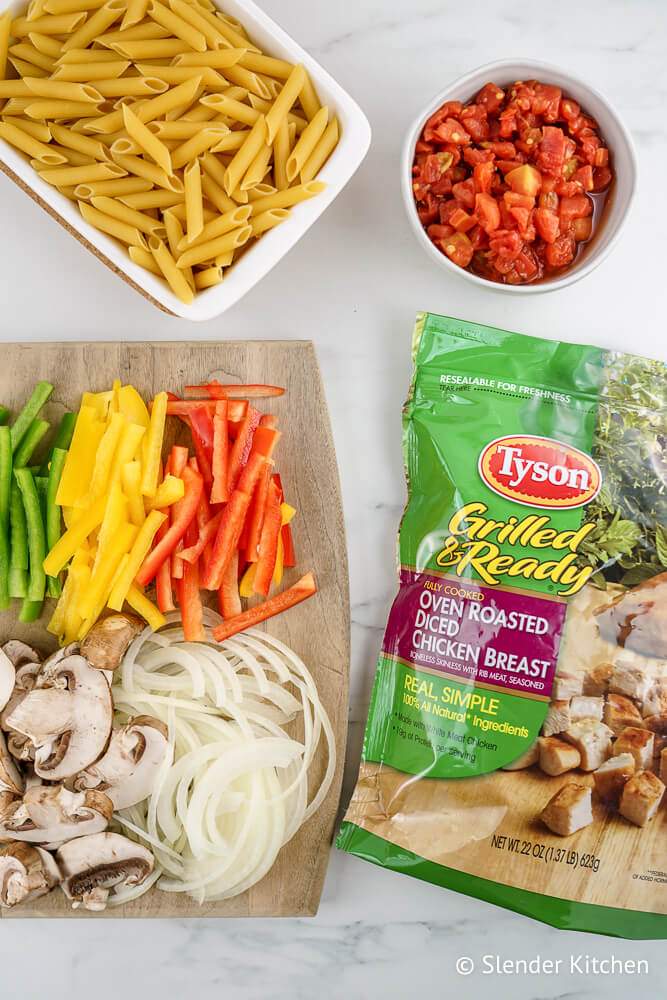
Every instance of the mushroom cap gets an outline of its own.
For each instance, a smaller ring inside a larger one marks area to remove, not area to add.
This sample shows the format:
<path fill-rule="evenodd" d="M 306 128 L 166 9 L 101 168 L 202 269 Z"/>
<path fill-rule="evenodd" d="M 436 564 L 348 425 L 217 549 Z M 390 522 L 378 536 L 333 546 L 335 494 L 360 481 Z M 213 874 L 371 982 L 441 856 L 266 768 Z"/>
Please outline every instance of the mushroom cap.
<path fill-rule="evenodd" d="M 0 648 L 0 710 L 4 709 L 8 702 L 14 689 L 16 677 L 15 667 L 13 663 L 4 651 Z"/>
<path fill-rule="evenodd" d="M 6 718 L 7 726 L 28 739 L 35 748 L 34 765 L 36 774 L 51 781 L 59 781 L 68 778 L 87 767 L 101 756 L 108 742 L 112 724 L 113 706 L 109 685 L 103 673 L 90 667 L 86 659 L 74 651 L 66 655 L 54 654 L 42 667 L 35 686 Z"/>
<path fill-rule="evenodd" d="M 77 789 L 94 788 L 104 792 L 112 801 L 116 810 L 126 808 L 141 802 L 151 794 L 161 767 L 171 752 L 166 727 L 161 721 L 149 716 L 136 716 L 121 728 L 114 731 L 106 752 L 102 758 L 74 778 L 73 787 Z"/>
<path fill-rule="evenodd" d="M 35 847 L 19 841 L 13 841 L 0 848 L 0 907 L 9 908 L 19 903 L 37 898 L 49 892 L 60 880 L 60 872 L 54 857 L 40 847 Z"/>
<path fill-rule="evenodd" d="M 61 785 L 34 785 L 27 789 L 22 799 L 18 799 L 5 813 L 0 826 L 0 840 L 16 840 L 42 844 L 63 842 L 72 838 L 100 832 L 106 828 L 113 812 L 113 805 L 105 794 L 96 790 L 88 790 L 84 792 L 72 792 Z"/>
<path fill-rule="evenodd" d="M 32 647 L 20 640 L 12 639 L 2 645 L 2 650 L 16 668 L 27 662 L 32 662 L 36 664 L 41 664 L 42 658 L 38 652 Z"/>
<path fill-rule="evenodd" d="M 4 735 L 0 731 L 0 790 L 6 790 L 11 792 L 16 795 L 21 795 L 24 788 L 23 778 L 13 759 L 8 750 Z"/>
<path fill-rule="evenodd" d="M 6 704 L 0 713 L 0 727 L 6 731 L 11 731 L 7 723 L 7 719 L 14 709 L 34 686 L 41 667 L 41 662 L 26 660 L 15 666 L 15 682 L 13 690 Z"/>
<path fill-rule="evenodd" d="M 88 632 L 81 645 L 81 655 L 85 656 L 91 666 L 97 669 L 113 671 L 119 666 L 132 640 L 144 630 L 145 622 L 137 616 L 124 613 L 113 613 L 95 623 Z"/>
<path fill-rule="evenodd" d="M 56 856 L 62 876 L 62 888 L 68 898 L 77 906 L 83 904 L 86 908 L 96 910 L 104 909 L 108 896 L 114 889 L 124 886 L 135 886 L 144 881 L 153 871 L 154 861 L 152 853 L 144 847 L 119 834 L 111 833 L 101 833 L 69 841 L 58 850 Z"/>

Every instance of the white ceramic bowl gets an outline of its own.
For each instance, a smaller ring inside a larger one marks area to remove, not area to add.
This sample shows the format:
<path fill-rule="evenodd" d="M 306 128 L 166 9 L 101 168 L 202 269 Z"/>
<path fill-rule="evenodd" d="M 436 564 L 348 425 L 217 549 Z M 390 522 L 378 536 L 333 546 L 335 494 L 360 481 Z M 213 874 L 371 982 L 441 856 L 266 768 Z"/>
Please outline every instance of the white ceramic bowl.
<path fill-rule="evenodd" d="M 428 107 L 419 114 L 408 131 L 401 158 L 401 188 L 409 220 L 419 242 L 431 259 L 441 267 L 483 287 L 502 292 L 524 295 L 552 291 L 566 286 L 584 277 L 601 263 L 618 240 L 634 197 L 637 178 L 637 160 L 631 136 L 616 112 L 601 94 L 570 73 L 549 64 L 525 60 L 504 60 L 482 66 L 455 81 L 433 98 Z M 417 213 L 412 190 L 412 168 L 416 143 L 426 121 L 444 102 L 451 100 L 470 102 L 486 82 L 492 81 L 502 87 L 519 80 L 531 79 L 559 86 L 566 95 L 576 100 L 599 124 L 601 133 L 611 150 L 615 182 L 601 225 L 590 244 L 570 268 L 562 275 L 533 284 L 515 285 L 492 282 L 455 265 L 433 245 L 423 228 Z"/>
<path fill-rule="evenodd" d="M 323 104 L 327 104 L 337 115 L 341 129 L 340 143 L 317 177 L 327 184 L 325 191 L 295 207 L 287 221 L 262 236 L 226 273 L 221 284 L 198 293 L 190 306 L 182 303 L 161 279 L 133 263 L 119 243 L 97 230 L 82 218 L 76 205 L 40 178 L 23 155 L 0 139 L 0 168 L 15 180 L 50 214 L 69 229 L 94 254 L 157 305 L 174 315 L 195 321 L 206 321 L 220 315 L 234 304 L 277 264 L 309 229 L 343 189 L 363 160 L 370 144 L 371 132 L 367 119 L 357 104 L 309 54 L 250 0 L 217 0 L 217 5 L 226 13 L 240 21 L 266 54 L 304 64 Z M 25 10 L 25 0 L 15 0 L 4 7 L 17 15 Z"/>

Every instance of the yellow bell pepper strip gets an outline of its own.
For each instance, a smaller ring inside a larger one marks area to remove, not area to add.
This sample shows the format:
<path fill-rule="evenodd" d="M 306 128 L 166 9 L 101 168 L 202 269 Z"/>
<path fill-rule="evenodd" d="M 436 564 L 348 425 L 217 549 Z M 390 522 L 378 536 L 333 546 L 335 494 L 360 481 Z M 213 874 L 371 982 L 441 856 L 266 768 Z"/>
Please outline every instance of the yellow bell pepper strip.
<path fill-rule="evenodd" d="M 287 503 L 283 502 L 280 507 L 281 513 L 281 532 L 278 539 L 276 558 L 273 575 L 272 582 L 274 586 L 279 586 L 283 578 L 285 563 L 285 555 L 284 534 L 282 530 L 285 526 L 289 525 L 296 513 L 296 509 Z"/>
<path fill-rule="evenodd" d="M 239 587 L 240 596 L 247 599 L 253 597 L 254 593 L 254 581 L 257 565 L 256 563 L 251 563 L 246 570 L 241 580 Z"/>
<path fill-rule="evenodd" d="M 56 576 L 64 567 L 91 533 L 102 523 L 106 507 L 105 498 L 101 497 L 97 500 L 90 509 L 82 513 L 74 525 L 65 532 L 50 552 L 44 561 L 43 567 L 48 576 Z"/>
<path fill-rule="evenodd" d="M 124 557 L 130 550 L 136 538 L 138 530 L 135 525 L 124 524 L 119 529 L 107 550 L 104 558 L 95 569 L 88 589 L 81 599 L 81 613 L 83 619 L 92 625 L 102 611 L 106 604 L 113 586 L 116 574 Z"/>
<path fill-rule="evenodd" d="M 130 552 L 127 564 L 114 585 L 107 603 L 110 609 L 121 612 L 124 601 L 137 573 L 149 551 L 156 533 L 161 525 L 167 520 L 166 515 L 156 510 L 150 513 L 141 527 Z"/>
<path fill-rule="evenodd" d="M 63 588 L 61 596 L 57 603 L 52 616 L 47 626 L 47 630 L 60 638 L 64 637 L 65 618 L 66 612 L 75 584 L 75 576 L 71 576 L 68 572 Z M 72 561 L 70 568 L 81 565 L 90 565 L 91 558 L 90 551 L 84 544 L 77 551 Z"/>
<path fill-rule="evenodd" d="M 168 474 L 157 488 L 156 494 L 146 504 L 148 510 L 153 510 L 171 506 L 179 501 L 183 498 L 185 491 L 183 480 L 175 476 Z"/>
<path fill-rule="evenodd" d="M 147 429 L 139 424 L 131 423 L 126 423 L 117 446 L 108 482 L 113 482 L 122 477 L 122 467 L 135 459 Z"/>
<path fill-rule="evenodd" d="M 120 388 L 119 395 L 119 411 L 124 414 L 131 423 L 137 424 L 145 428 L 149 428 L 150 420 L 148 410 L 142 398 L 133 385 L 125 385 Z"/>
<path fill-rule="evenodd" d="M 111 394 L 111 400 L 109 410 L 109 420 L 112 414 L 120 412 L 119 395 L 122 383 L 119 378 L 113 379 Z"/>
<path fill-rule="evenodd" d="M 82 623 L 82 617 L 80 611 L 80 598 L 85 593 L 91 577 L 91 570 L 89 566 L 81 564 L 70 568 L 68 575 L 74 577 L 74 583 L 71 595 L 65 610 L 64 630 L 64 640 L 65 644 L 75 641 Z"/>
<path fill-rule="evenodd" d="M 94 572 L 106 557 L 107 549 L 112 545 L 120 528 L 129 521 L 128 508 L 128 502 L 123 493 L 119 483 L 114 483 L 105 497 L 106 501 L 105 513 L 101 524 L 97 541 L 97 553 L 94 564 Z"/>
<path fill-rule="evenodd" d="M 94 408 L 89 406 L 82 406 L 79 412 L 58 491 L 56 501 L 60 507 L 72 507 L 81 495 L 85 494 L 88 490 L 95 463 L 97 449 L 105 430 L 105 425 L 98 417 Z"/>
<path fill-rule="evenodd" d="M 141 463 L 137 460 L 125 463 L 122 468 L 121 481 L 123 490 L 128 500 L 130 521 L 140 527 L 146 518 L 143 499 L 141 495 Z"/>
<path fill-rule="evenodd" d="M 145 455 L 141 489 L 144 496 L 153 497 L 157 489 L 167 409 L 168 396 L 166 392 L 159 392 L 153 400 L 148 434 L 145 440 Z"/>
<path fill-rule="evenodd" d="M 88 492 L 80 497 L 75 503 L 75 507 L 82 508 L 88 507 L 92 501 L 106 492 L 110 478 L 110 474 L 115 452 L 126 421 L 124 416 L 118 413 L 112 414 L 98 446 Z"/>
<path fill-rule="evenodd" d="M 154 631 L 160 628 L 166 623 L 166 619 L 159 610 L 143 593 L 137 585 L 133 584 L 128 592 L 126 600 L 130 607 L 146 620 L 148 624 Z"/>
<path fill-rule="evenodd" d="M 99 420 L 106 423 L 111 401 L 112 393 L 109 391 L 97 393 L 84 392 L 81 401 L 81 409 L 85 406 L 93 408 Z"/>

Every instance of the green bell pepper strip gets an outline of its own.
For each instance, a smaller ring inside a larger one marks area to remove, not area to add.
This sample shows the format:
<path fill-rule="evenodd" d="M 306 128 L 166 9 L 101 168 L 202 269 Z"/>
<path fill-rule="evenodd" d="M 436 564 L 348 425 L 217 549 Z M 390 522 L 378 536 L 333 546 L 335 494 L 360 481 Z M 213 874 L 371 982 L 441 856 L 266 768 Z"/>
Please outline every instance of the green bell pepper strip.
<path fill-rule="evenodd" d="M 20 598 L 27 596 L 29 560 L 26 519 L 20 490 L 17 483 L 13 481 L 11 487 L 10 512 L 10 557 L 9 580 L 9 597 Z"/>
<path fill-rule="evenodd" d="M 9 421 L 10 412 L 8 408 L 0 404 L 0 425 L 5 424 Z"/>
<path fill-rule="evenodd" d="M 77 413 L 66 412 L 61 419 L 55 437 L 53 441 L 52 448 L 42 464 L 39 475 L 48 475 L 52 452 L 56 449 L 68 450 L 72 440 L 77 417 Z"/>
<path fill-rule="evenodd" d="M 9 564 L 10 560 L 9 547 L 9 512 L 12 475 L 12 458 L 10 429 L 6 426 L 0 426 L 0 610 L 9 607 Z"/>
<path fill-rule="evenodd" d="M 11 438 L 12 450 L 16 451 L 22 439 L 52 393 L 54 388 L 52 384 L 46 381 L 41 381 L 36 385 L 30 398 L 17 417 L 11 428 Z"/>
<path fill-rule="evenodd" d="M 39 443 L 48 430 L 50 425 L 47 421 L 37 418 L 31 424 L 21 441 L 14 455 L 14 468 L 19 468 L 26 467 Z"/>
<path fill-rule="evenodd" d="M 67 456 L 67 452 L 64 448 L 54 447 L 51 459 L 46 494 L 46 539 L 48 552 L 52 549 L 61 536 L 61 509 L 56 502 L 58 488 Z M 59 597 L 62 591 L 60 578 L 48 576 L 47 581 L 47 588 L 49 597 Z"/>
<path fill-rule="evenodd" d="M 46 575 L 43 568 L 43 563 L 46 556 L 46 543 L 44 523 L 38 490 L 35 479 L 27 469 L 19 469 L 14 472 L 21 493 L 26 517 L 30 568 L 27 599 L 37 602 L 43 600 L 46 586 Z"/>
<path fill-rule="evenodd" d="M 44 601 L 32 601 L 27 598 L 23 600 L 21 610 L 19 614 L 19 621 L 25 623 L 34 622 L 40 617 Z"/>

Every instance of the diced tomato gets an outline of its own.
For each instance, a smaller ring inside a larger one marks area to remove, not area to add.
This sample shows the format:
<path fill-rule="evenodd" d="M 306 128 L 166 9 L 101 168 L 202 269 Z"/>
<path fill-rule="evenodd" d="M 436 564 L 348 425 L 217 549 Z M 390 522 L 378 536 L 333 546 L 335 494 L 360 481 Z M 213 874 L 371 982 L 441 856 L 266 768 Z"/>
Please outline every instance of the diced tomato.
<path fill-rule="evenodd" d="M 464 206 L 470 209 L 474 209 L 475 199 L 475 187 L 473 178 L 467 180 L 453 185 L 452 192 L 455 198 L 459 200 Z"/>
<path fill-rule="evenodd" d="M 516 156 L 516 148 L 512 142 L 489 141 L 483 144 L 484 148 L 490 151 L 500 160 L 514 160 Z"/>
<path fill-rule="evenodd" d="M 500 130 L 500 136 L 504 138 L 510 137 L 517 129 L 518 125 L 516 108 L 510 105 L 501 112 L 499 116 Z"/>
<path fill-rule="evenodd" d="M 506 191 L 503 195 L 503 199 L 508 208 L 518 207 L 530 210 L 535 206 L 535 199 L 527 195 L 521 194 L 514 191 Z"/>
<path fill-rule="evenodd" d="M 562 92 L 560 88 L 552 85 L 537 83 L 535 86 L 535 96 L 532 102 L 532 109 L 535 114 L 543 117 L 546 122 L 555 122 L 559 116 Z"/>
<path fill-rule="evenodd" d="M 475 196 L 475 216 L 480 226 L 489 234 L 495 231 L 499 227 L 501 219 L 500 210 L 496 201 L 490 194 L 480 193 Z"/>
<path fill-rule="evenodd" d="M 478 94 L 476 98 L 476 103 L 484 107 L 488 115 L 493 115 L 500 109 L 505 97 L 504 91 L 499 87 L 492 83 L 487 83 Z"/>
<path fill-rule="evenodd" d="M 523 241 L 517 231 L 499 230 L 490 238 L 490 247 L 492 251 L 498 258 L 512 261 L 516 259 L 523 246 Z"/>
<path fill-rule="evenodd" d="M 560 232 L 560 224 L 558 216 L 555 212 L 541 207 L 535 210 L 534 219 L 535 225 L 538 235 L 548 244 L 554 243 Z"/>
<path fill-rule="evenodd" d="M 576 242 L 582 242 L 590 239 L 592 232 L 592 216 L 587 216 L 589 217 L 575 219 L 572 225 L 572 234 Z"/>
<path fill-rule="evenodd" d="M 545 126 L 541 142 L 539 146 L 537 157 L 537 165 L 539 169 L 548 174 L 560 176 L 565 162 L 566 138 L 561 128 L 553 126 Z"/>
<path fill-rule="evenodd" d="M 573 197 L 582 193 L 582 188 L 580 183 L 574 180 L 568 181 L 561 180 L 557 182 L 556 189 L 557 194 L 561 197 Z"/>
<path fill-rule="evenodd" d="M 472 105 L 463 109 L 459 119 L 474 142 L 480 142 L 488 138 L 489 128 L 485 109 L 479 105 Z"/>
<path fill-rule="evenodd" d="M 571 221 L 577 218 L 586 217 L 592 213 L 592 201 L 585 195 L 576 195 L 573 197 L 565 197 L 561 199 L 559 210 L 560 221 L 563 228 L 567 228 Z"/>
<path fill-rule="evenodd" d="M 581 154 L 585 161 L 592 165 L 594 162 L 597 151 L 601 144 L 601 139 L 590 129 L 586 128 L 581 130 L 578 136 L 580 146 Z"/>
<path fill-rule="evenodd" d="M 599 147 L 595 152 L 594 160 L 593 165 L 596 167 L 607 166 L 609 161 L 609 150 L 605 147 Z"/>
<path fill-rule="evenodd" d="M 543 190 L 539 197 L 538 202 L 539 207 L 553 212 L 557 212 L 559 204 L 559 195 L 554 191 L 545 191 Z"/>
<path fill-rule="evenodd" d="M 476 224 L 475 218 L 462 209 L 457 209 L 452 215 L 450 221 L 450 225 L 456 230 L 460 232 L 466 232 Z"/>
<path fill-rule="evenodd" d="M 434 243 L 446 238 L 455 232 L 453 225 L 434 224 L 427 227 L 427 234 Z M 459 211 L 458 207 L 455 211 Z"/>
<path fill-rule="evenodd" d="M 476 225 L 467 233 L 474 251 L 487 248 L 489 244 L 488 234 L 478 225 Z"/>
<path fill-rule="evenodd" d="M 571 263 L 574 258 L 576 251 L 576 245 L 573 237 L 566 235 L 561 235 L 551 244 L 547 245 L 545 255 L 546 264 L 551 268 L 558 268 L 563 267 Z"/>
<path fill-rule="evenodd" d="M 511 215 L 516 221 L 522 236 L 524 239 L 528 239 L 528 232 L 532 217 L 531 210 L 521 207 L 513 207 L 509 209 Z"/>
<path fill-rule="evenodd" d="M 479 149 L 472 146 L 467 146 L 463 152 L 463 158 L 466 163 L 474 167 L 479 164 L 490 162 L 493 162 L 495 155 L 491 149 Z"/>
<path fill-rule="evenodd" d="M 518 283 L 524 283 L 532 281 L 540 276 L 540 264 L 532 250 L 525 246 L 514 262 L 514 274 L 518 279 Z"/>
<path fill-rule="evenodd" d="M 505 181 L 515 192 L 535 198 L 541 189 L 542 177 L 539 171 L 533 166 L 526 164 L 510 172 L 505 175 Z"/>
<path fill-rule="evenodd" d="M 471 137 L 469 133 L 460 122 L 453 118 L 447 118 L 436 127 L 433 131 L 433 136 L 436 141 L 447 143 L 453 143 L 462 145 L 466 145 L 470 143 Z"/>
<path fill-rule="evenodd" d="M 606 189 L 611 184 L 613 177 L 611 170 L 607 167 L 595 167 L 593 171 L 594 188 L 592 189 L 596 192 L 600 192 Z"/>
<path fill-rule="evenodd" d="M 567 98 L 560 101 L 560 116 L 567 121 L 570 122 L 578 117 L 580 113 L 580 107 L 578 103 L 571 99 Z"/>
<path fill-rule="evenodd" d="M 421 174 L 421 178 L 425 184 L 432 184 L 440 180 L 442 176 L 451 167 L 453 160 L 452 154 L 438 152 L 428 155 L 425 159 Z"/>
<path fill-rule="evenodd" d="M 593 173 L 592 165 L 588 164 L 580 168 L 575 172 L 573 180 L 581 184 L 583 191 L 592 191 L 594 186 Z"/>
<path fill-rule="evenodd" d="M 440 243 L 441 249 L 454 264 L 463 267 L 467 267 L 470 263 L 473 253 L 473 248 L 471 243 L 467 236 L 463 233 L 455 233 Z"/>
<path fill-rule="evenodd" d="M 476 193 L 490 193 L 492 184 L 495 174 L 495 167 L 493 162 L 483 162 L 474 166 L 473 171 L 473 180 Z"/>

